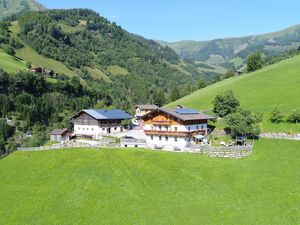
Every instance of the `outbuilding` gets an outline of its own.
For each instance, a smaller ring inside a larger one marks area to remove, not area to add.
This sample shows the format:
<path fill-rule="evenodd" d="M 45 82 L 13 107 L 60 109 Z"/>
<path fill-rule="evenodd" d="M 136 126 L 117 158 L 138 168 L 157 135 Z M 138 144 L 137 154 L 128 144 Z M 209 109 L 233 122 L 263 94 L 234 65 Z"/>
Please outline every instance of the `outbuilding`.
<path fill-rule="evenodd" d="M 71 132 L 67 129 L 65 128 L 63 129 L 57 129 L 53 130 L 50 134 L 50 140 L 53 141 L 60 142 L 69 141 L 71 136 Z"/>

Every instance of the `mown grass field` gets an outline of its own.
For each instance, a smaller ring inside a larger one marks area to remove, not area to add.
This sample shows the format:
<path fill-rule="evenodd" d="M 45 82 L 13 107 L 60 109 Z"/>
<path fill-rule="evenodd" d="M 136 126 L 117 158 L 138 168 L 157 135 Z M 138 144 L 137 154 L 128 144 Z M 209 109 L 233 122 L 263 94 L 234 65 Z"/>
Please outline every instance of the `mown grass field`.
<path fill-rule="evenodd" d="M 286 60 L 253 73 L 247 74 L 222 81 L 195 92 L 194 93 L 168 105 L 173 107 L 179 104 L 201 110 L 212 110 L 213 106 L 212 102 L 216 95 L 222 93 L 227 90 L 233 90 L 240 101 L 242 108 L 248 109 L 253 111 L 262 113 L 264 117 L 262 127 L 264 131 L 285 131 L 300 132 L 300 126 L 285 122 L 278 124 L 272 124 L 269 120 L 270 114 L 275 107 L 278 107 L 284 115 L 286 119 L 293 109 L 300 109 L 300 102 L 299 98 L 300 94 L 300 90 L 299 86 L 300 82 L 300 56 L 296 56 L 296 57 Z"/>
<path fill-rule="evenodd" d="M 21 70 L 25 70 L 26 68 L 25 62 L 21 60 L 17 60 L 17 59 L 7 54 L 1 49 L 0 50 L 0 68 L 7 72 L 11 73 L 15 73 Z"/>
<path fill-rule="evenodd" d="M 78 224 L 174 224 L 178 225 L 221 224 L 284 224 L 300 224 L 300 177 L 299 173 L 300 165 L 300 142 L 276 140 L 261 140 L 256 143 L 254 155 L 246 159 L 239 160 L 215 159 L 200 155 L 149 151 L 150 150 L 123 150 L 119 149 L 103 150 L 80 149 L 39 152 L 17 152 L 0 161 L 0 224 L 10 225 L 57 224 L 71 225 Z"/>

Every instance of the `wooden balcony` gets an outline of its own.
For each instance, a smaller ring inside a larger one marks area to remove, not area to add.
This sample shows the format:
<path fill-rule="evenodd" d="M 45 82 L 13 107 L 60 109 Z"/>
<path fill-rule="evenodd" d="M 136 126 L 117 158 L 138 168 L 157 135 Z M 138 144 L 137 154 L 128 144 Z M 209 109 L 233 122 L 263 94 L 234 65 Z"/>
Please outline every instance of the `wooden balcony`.
<path fill-rule="evenodd" d="M 151 121 L 153 125 L 162 125 L 160 126 L 172 125 L 172 121 L 170 120 L 166 120 L 162 121 Z"/>
<path fill-rule="evenodd" d="M 181 131 L 174 131 L 156 130 L 144 130 L 145 134 L 148 135 L 168 136 L 186 137 L 191 137 L 195 135 L 202 135 L 206 133 L 206 130 L 204 129 L 198 129 L 200 130 L 186 131 L 187 132 Z"/>

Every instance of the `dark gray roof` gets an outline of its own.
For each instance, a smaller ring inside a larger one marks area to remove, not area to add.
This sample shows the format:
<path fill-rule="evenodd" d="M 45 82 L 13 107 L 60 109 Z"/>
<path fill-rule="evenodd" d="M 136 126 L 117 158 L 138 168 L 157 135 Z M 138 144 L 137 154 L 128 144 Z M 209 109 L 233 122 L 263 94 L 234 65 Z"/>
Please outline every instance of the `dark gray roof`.
<path fill-rule="evenodd" d="M 136 108 L 138 108 L 142 110 L 155 110 L 159 108 L 157 105 L 137 105 Z"/>
<path fill-rule="evenodd" d="M 116 119 L 121 120 L 134 118 L 132 116 L 121 110 L 116 109 L 112 110 L 107 110 L 105 109 L 101 110 L 97 110 L 89 109 L 87 110 L 83 110 L 84 112 L 88 114 L 94 118 L 98 120 L 105 120 Z"/>
<path fill-rule="evenodd" d="M 179 110 L 177 109 L 172 109 L 160 108 L 156 111 L 160 112 L 160 111 L 170 115 L 183 121 L 196 120 L 209 120 L 214 119 L 214 117 L 207 115 L 193 109 L 191 109 L 183 108 Z M 154 112 L 150 113 L 149 113 L 143 116 L 142 118 L 144 118 L 152 114 Z"/>
<path fill-rule="evenodd" d="M 50 135 L 63 135 L 68 132 L 69 132 L 69 130 L 65 128 L 63 129 L 56 129 L 51 132 Z"/>

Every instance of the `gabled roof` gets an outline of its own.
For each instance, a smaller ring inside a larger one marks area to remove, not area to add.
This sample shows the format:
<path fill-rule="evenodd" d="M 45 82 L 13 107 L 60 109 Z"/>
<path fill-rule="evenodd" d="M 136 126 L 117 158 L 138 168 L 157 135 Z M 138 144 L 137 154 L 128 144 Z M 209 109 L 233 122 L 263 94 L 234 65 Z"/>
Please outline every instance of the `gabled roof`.
<path fill-rule="evenodd" d="M 70 131 L 66 128 L 63 129 L 56 129 L 51 132 L 50 135 L 63 135 L 68 132 Z"/>
<path fill-rule="evenodd" d="M 176 109 L 170 109 L 160 108 L 153 112 L 151 112 L 143 116 L 142 117 L 142 118 L 146 118 L 152 115 L 153 113 L 158 112 L 163 112 L 174 117 L 183 121 L 198 120 L 210 120 L 214 119 L 214 117 L 207 115 L 193 109 L 184 108 Z"/>
<path fill-rule="evenodd" d="M 142 110 L 155 110 L 159 108 L 157 105 L 137 105 L 136 108 L 138 108 Z"/>
<path fill-rule="evenodd" d="M 80 112 L 74 116 L 72 117 L 75 117 L 81 113 L 84 112 L 91 116 L 97 120 L 111 120 L 115 119 L 120 120 L 130 119 L 133 118 L 132 116 L 121 110 L 116 109 L 112 110 L 105 110 L 107 109 L 100 110 L 88 109 Z"/>

